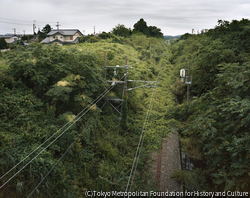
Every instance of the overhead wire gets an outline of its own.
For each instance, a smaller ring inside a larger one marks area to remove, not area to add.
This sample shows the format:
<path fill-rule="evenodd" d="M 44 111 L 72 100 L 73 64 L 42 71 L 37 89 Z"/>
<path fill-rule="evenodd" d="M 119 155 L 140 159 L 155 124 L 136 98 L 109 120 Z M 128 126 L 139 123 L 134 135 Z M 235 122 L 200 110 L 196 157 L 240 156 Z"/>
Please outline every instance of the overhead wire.
<path fill-rule="evenodd" d="M 68 148 L 56 163 L 44 177 L 40 182 L 30 194 L 27 198 L 30 198 L 32 195 L 39 187 L 49 175 L 54 169 L 63 158 L 73 146 L 78 139 L 79 139 L 82 134 L 83 134 L 84 130 L 83 130 L 71 144 Z M 106 101 L 100 109 L 102 110 L 105 105 L 108 102 Z M 86 129 L 88 128 L 91 123 L 90 123 L 84 128 Z"/>
<path fill-rule="evenodd" d="M 150 113 L 152 109 L 153 104 L 152 101 L 153 100 L 156 88 L 154 88 L 151 98 L 151 101 L 150 101 L 148 118 L 144 119 L 147 120 L 145 125 L 144 125 L 145 127 L 143 136 L 142 141 L 139 152 L 137 159 L 137 161 L 135 167 L 134 173 L 132 179 L 129 191 L 131 191 L 131 190 L 133 183 L 135 174 L 139 160 L 140 155 L 142 148 L 145 136 L 145 134 L 147 130 L 148 123 L 150 115 Z"/>
<path fill-rule="evenodd" d="M 46 149 L 52 144 L 60 137 L 76 122 L 84 115 L 97 103 L 110 91 L 114 88 L 117 83 L 113 84 L 115 85 L 112 85 L 107 89 L 99 96 L 94 100 L 86 107 L 79 113 L 78 114 L 78 115 L 73 118 L 66 124 L 49 138 L 34 150 L 27 156 L 12 168 L 2 176 L 1 176 L 0 180 L 1 179 L 4 177 L 20 164 L 37 150 L 47 142 L 54 136 L 64 128 L 70 123 L 71 123 L 71 125 L 54 139 L 54 140 L 41 151 L 31 160 L 25 165 L 16 173 L 1 186 L 0 185 L 0 189 L 3 187 L 20 172 L 29 164 Z M 72 124 L 71 122 L 75 119 L 76 119 Z M 123 75 L 119 81 L 124 77 Z M 86 111 L 84 114 L 83 112 L 86 110 Z M 79 116 L 79 118 L 76 117 Z M 79 115 L 82 114 L 81 116 Z"/>
<path fill-rule="evenodd" d="M 148 118 L 150 110 L 151 105 L 151 101 L 152 101 L 151 99 L 150 103 L 146 116 L 143 127 L 141 135 L 139 141 L 136 152 L 132 166 L 129 177 L 125 192 L 129 191 L 128 190 L 129 185 L 130 183 L 131 177 L 133 173 L 134 171 L 135 173 L 135 169 L 134 166 L 135 168 L 136 159 L 138 159 L 138 156 L 139 148 L 142 147 L 142 143 L 141 145 L 142 139 L 144 139 L 145 128 Z M 152 97 L 153 93 L 152 93 L 151 98 L 152 100 Z"/>
<path fill-rule="evenodd" d="M 26 159 L 31 155 L 42 146 L 46 143 L 53 137 L 58 133 L 69 124 L 75 119 L 88 108 L 89 108 L 89 107 L 96 99 L 94 100 L 86 107 L 79 113 L 76 115 L 78 116 L 76 116 L 69 121 L 55 133 L 51 136 L 48 139 L 35 149 L 28 155 L 17 164 L 2 176 L 0 178 L 1 179 L 4 177 L 15 168 Z M 97 99 L 99 98 L 98 96 Z"/>
<path fill-rule="evenodd" d="M 156 90 L 154 87 L 154 89 L 151 96 L 150 102 L 145 119 L 142 131 L 137 148 L 133 163 L 130 173 L 128 181 L 125 192 L 129 191 L 128 190 L 129 184 L 130 184 L 129 192 L 130 191 L 131 191 L 136 170 L 139 160 L 139 159 L 143 144 L 149 119 L 151 110 L 152 110 L 153 103 L 152 102 L 154 98 L 155 90 Z M 159 77 L 159 76 L 161 73 L 160 71 L 158 75 L 156 81 L 158 81 Z M 132 180 L 130 185 L 131 176 L 132 176 Z M 138 153 L 139 151 L 139 155 Z M 136 162 L 136 166 L 135 164 Z M 133 177 L 132 175 L 133 174 Z"/>

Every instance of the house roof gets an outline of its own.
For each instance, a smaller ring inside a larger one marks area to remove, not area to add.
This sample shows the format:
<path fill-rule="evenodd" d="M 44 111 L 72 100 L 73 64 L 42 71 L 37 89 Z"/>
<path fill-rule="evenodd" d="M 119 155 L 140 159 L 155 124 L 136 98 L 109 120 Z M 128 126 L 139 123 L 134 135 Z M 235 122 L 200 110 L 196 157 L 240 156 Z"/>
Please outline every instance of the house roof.
<path fill-rule="evenodd" d="M 58 42 L 64 45 L 67 44 L 74 44 L 78 43 L 78 36 L 74 41 L 70 42 L 62 42 L 61 40 L 57 39 L 56 39 L 52 41 L 50 41 L 49 37 L 46 37 L 45 39 L 41 41 L 41 43 L 50 44 L 57 42 Z"/>
<path fill-rule="evenodd" d="M 52 36 L 58 33 L 64 36 L 72 36 L 76 34 L 78 31 L 83 37 L 83 34 L 77 29 L 61 29 L 57 30 L 58 29 L 54 30 L 50 30 L 52 31 L 48 33 L 47 36 Z"/>
<path fill-rule="evenodd" d="M 43 43 L 49 43 L 50 42 L 50 38 L 48 37 L 45 38 L 45 39 L 40 42 Z"/>
<path fill-rule="evenodd" d="M 15 35 L 0 35 L 0 38 L 9 38 L 16 37 L 17 39 L 17 36 Z"/>

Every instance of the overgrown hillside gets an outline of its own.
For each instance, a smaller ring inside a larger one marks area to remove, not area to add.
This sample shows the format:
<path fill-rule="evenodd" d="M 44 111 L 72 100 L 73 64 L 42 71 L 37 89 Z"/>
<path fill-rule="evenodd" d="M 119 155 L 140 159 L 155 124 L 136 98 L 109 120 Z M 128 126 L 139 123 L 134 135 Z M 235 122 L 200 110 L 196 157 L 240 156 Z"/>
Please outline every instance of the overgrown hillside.
<path fill-rule="evenodd" d="M 167 49 L 164 40 L 135 34 L 128 38 L 119 37 L 104 39 L 94 43 L 87 42 L 73 46 L 43 46 L 39 44 L 32 44 L 25 48 L 18 46 L 13 50 L 1 54 L 0 88 L 1 92 L 0 103 L 0 173 L 1 177 L 0 186 L 4 185 L 0 192 L 2 197 L 27 197 L 58 161 L 57 166 L 44 181 L 35 193 L 37 197 L 84 197 L 85 190 L 106 191 L 125 191 L 128 178 L 151 98 L 154 89 L 144 87 L 129 91 L 125 97 L 122 83 L 110 88 L 110 84 L 103 78 L 104 51 L 107 51 L 107 65 L 125 65 L 125 54 L 128 59 L 128 65 L 133 65 L 133 70 L 129 69 L 128 79 L 154 81 L 159 81 L 158 87 L 153 94 L 153 106 L 147 128 L 133 189 L 147 189 L 146 179 L 142 179 L 142 174 L 146 157 L 150 158 L 149 150 L 159 148 L 161 136 L 166 136 L 172 124 L 176 122 L 167 115 L 174 104 L 170 86 L 175 81 L 172 77 L 173 68 L 166 58 Z M 107 68 L 107 80 L 113 79 L 118 80 L 124 76 L 124 69 L 116 69 L 116 76 L 113 69 Z M 88 105 L 108 89 L 107 95 L 90 109 Z M 123 98 L 125 102 L 119 106 L 120 103 L 106 101 L 105 97 L 112 98 Z M 144 83 L 128 82 L 128 88 L 140 86 Z M 33 160 L 12 179 L 13 175 L 26 164 L 29 160 Z M 61 157 L 75 139 L 76 142 L 63 158 Z M 22 162 L 8 174 L 4 174 L 21 161 Z M 122 116 L 113 108 L 111 104 L 121 111 Z M 40 155 L 36 156 L 40 151 L 44 151 Z M 84 109 L 90 110 L 85 114 Z M 82 116 L 78 121 L 79 115 Z"/>
<path fill-rule="evenodd" d="M 175 76 L 179 76 L 180 69 L 187 68 L 190 64 L 190 73 L 193 77 L 193 82 L 191 88 L 191 100 L 190 104 L 186 105 L 186 91 L 185 86 L 179 81 L 175 81 L 173 90 L 180 104 L 172 114 L 175 118 L 186 122 L 182 122 L 182 141 L 186 154 L 193 159 L 195 169 L 192 171 L 178 172 L 174 175 L 185 184 L 188 189 L 203 191 L 224 191 L 224 190 L 249 192 L 250 186 L 250 136 L 249 132 L 250 108 L 250 89 L 249 85 L 250 73 L 250 21 L 244 18 L 240 21 L 234 20 L 231 22 L 219 20 L 217 26 L 203 35 L 194 35 L 186 34 L 180 37 L 176 42 L 172 42 L 170 49 L 172 54 L 170 58 L 171 63 L 176 67 Z"/>

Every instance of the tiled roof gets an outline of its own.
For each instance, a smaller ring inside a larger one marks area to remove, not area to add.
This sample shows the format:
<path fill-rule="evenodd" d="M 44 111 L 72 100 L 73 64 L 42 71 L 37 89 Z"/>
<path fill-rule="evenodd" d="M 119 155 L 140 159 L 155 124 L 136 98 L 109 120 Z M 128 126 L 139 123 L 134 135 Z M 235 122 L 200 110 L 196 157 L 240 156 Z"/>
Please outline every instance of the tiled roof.
<path fill-rule="evenodd" d="M 50 44 L 57 42 L 61 43 L 61 44 L 65 45 L 70 44 L 68 45 L 73 44 L 79 43 L 78 42 L 78 36 L 74 41 L 70 42 L 62 42 L 61 40 L 57 39 L 56 39 L 52 41 L 51 42 L 48 36 L 46 39 L 45 37 L 45 39 L 41 41 L 41 43 Z"/>
<path fill-rule="evenodd" d="M 52 31 L 48 33 L 47 36 L 52 36 L 58 33 L 64 36 L 72 36 L 74 35 L 79 31 L 81 35 L 82 33 L 77 29 L 60 29 L 58 30 L 50 30 Z"/>
<path fill-rule="evenodd" d="M 50 38 L 48 37 L 45 38 L 45 39 L 40 42 L 43 43 L 49 43 L 50 42 Z"/>

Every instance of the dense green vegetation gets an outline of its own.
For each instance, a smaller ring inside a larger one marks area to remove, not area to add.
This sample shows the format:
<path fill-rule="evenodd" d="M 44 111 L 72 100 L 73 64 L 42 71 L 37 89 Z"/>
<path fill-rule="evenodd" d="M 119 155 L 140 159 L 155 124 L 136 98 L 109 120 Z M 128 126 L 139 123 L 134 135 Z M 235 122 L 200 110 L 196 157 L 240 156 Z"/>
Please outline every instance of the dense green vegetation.
<path fill-rule="evenodd" d="M 174 105 L 169 85 L 173 83 L 172 67 L 165 57 L 167 51 L 165 40 L 135 34 L 128 38 L 120 37 L 102 39 L 94 43 L 84 43 L 73 46 L 46 46 L 36 43 L 32 44 L 25 48 L 18 46 L 10 51 L 1 54 L 0 88 L 1 92 L 0 103 L 0 176 L 4 174 L 68 122 L 72 123 L 72 119 L 92 101 L 100 95 L 109 85 L 103 77 L 103 53 L 107 51 L 107 65 L 124 65 L 126 54 L 128 58 L 128 64 L 133 66 L 133 70 L 129 70 L 129 79 L 142 80 L 157 80 L 157 75 L 160 82 L 157 89 L 143 148 L 137 170 L 141 174 L 137 174 L 133 185 L 135 189 L 147 189 L 147 179 L 142 179 L 143 171 L 146 158 L 150 158 L 150 150 L 159 148 L 161 137 L 166 136 L 173 121 L 166 118 L 166 110 Z M 66 132 L 31 163 L 1 189 L 1 197 L 27 197 L 62 155 L 79 134 L 82 133 L 81 137 L 43 183 L 36 192 L 36 197 L 84 197 L 85 190 L 108 191 L 114 190 L 121 191 L 125 190 L 136 149 L 140 136 L 153 89 L 145 87 L 128 92 L 122 107 L 122 119 L 119 124 L 119 115 L 108 103 L 101 109 L 105 102 L 104 98 Z M 9 174 L 0 180 L 0 185 L 4 184 L 8 179 L 39 152 L 49 144 L 45 143 L 41 148 L 22 163 Z M 123 98 L 123 85 L 118 84 L 108 93 L 107 98 Z M 118 74 L 114 77 L 114 69 L 107 69 L 107 79 L 120 79 L 124 73 L 124 69 L 117 70 Z M 142 85 L 141 83 L 129 82 L 128 88 Z M 153 60 L 154 53 L 158 53 L 158 57 Z M 112 102 L 115 107 L 120 104 Z"/>
<path fill-rule="evenodd" d="M 250 111 L 249 81 L 250 77 L 250 20 L 243 19 L 239 21 L 218 21 L 218 25 L 204 34 L 196 35 L 185 34 L 176 40 L 172 40 L 169 45 L 161 38 L 150 36 L 143 20 L 138 21 L 134 27 L 135 31 L 127 31 L 123 25 L 119 25 L 111 32 L 103 33 L 96 37 L 90 35 L 74 46 L 44 46 L 35 42 L 26 48 L 18 46 L 11 50 L 0 54 L 0 135 L 0 176 L 4 174 L 68 122 L 73 123 L 72 119 L 110 86 L 103 77 L 103 63 L 104 51 L 107 51 L 107 65 L 124 65 L 126 54 L 128 58 L 128 64 L 133 66 L 133 70 L 129 69 L 128 79 L 160 81 L 154 96 L 154 101 L 133 187 L 134 190 L 156 190 L 154 182 L 148 187 L 149 175 L 144 173 L 146 159 L 150 162 L 150 150 L 159 150 L 161 138 L 166 136 L 173 126 L 178 127 L 185 152 L 191 158 L 195 168 L 191 171 L 178 171 L 173 175 L 175 179 L 182 181 L 186 189 L 205 191 L 249 191 L 250 179 L 249 129 Z M 4 197 L 27 197 L 80 133 L 80 138 L 69 152 L 46 179 L 36 192 L 36 197 L 84 197 L 85 190 L 120 191 L 125 190 L 129 174 L 153 90 L 144 87 L 130 91 L 124 97 L 123 84 L 118 84 L 105 96 L 111 98 L 124 98 L 125 102 L 119 108 L 122 112 L 122 117 L 103 99 L 22 171 L 1 189 L 0 195 Z M 189 67 L 193 79 L 190 96 L 190 103 L 186 104 L 186 85 L 180 81 L 179 73 L 180 69 Z M 114 75 L 114 70 L 109 68 L 107 72 L 107 80 L 119 80 L 124 75 L 124 70 L 116 69 L 117 75 Z M 0 180 L 0 185 L 4 184 L 28 159 L 9 174 Z M 140 83 L 128 82 L 128 88 L 140 86 Z M 47 143 L 37 150 L 46 148 Z M 115 107 L 120 103 L 112 102 Z"/>
<path fill-rule="evenodd" d="M 193 162 L 196 169 L 191 172 L 187 172 L 182 174 L 176 173 L 175 177 L 185 182 L 186 186 L 192 186 L 192 189 L 202 191 L 224 191 L 224 190 L 249 192 L 250 186 L 250 136 L 249 132 L 250 108 L 250 89 L 249 85 L 250 73 L 250 21 L 244 18 L 240 21 L 234 20 L 231 22 L 219 20 L 217 26 L 204 34 L 198 35 L 184 34 L 176 42 L 172 42 L 171 47 L 172 54 L 169 60 L 176 68 L 175 75 L 179 75 L 179 69 L 186 68 L 190 65 L 190 72 L 193 77 L 193 83 L 191 87 L 191 92 L 192 100 L 190 104 L 180 104 L 172 115 L 177 119 L 184 121 L 181 129 L 183 138 L 182 142 L 188 156 L 194 159 Z M 176 81 L 174 85 L 174 92 L 179 102 L 185 101 L 185 97 L 186 91 L 179 81 Z"/>
<path fill-rule="evenodd" d="M 162 33 L 160 28 L 158 28 L 155 26 L 147 26 L 146 20 L 145 22 L 143 18 L 141 18 L 138 22 L 134 24 L 134 27 L 131 31 L 131 28 L 128 28 L 121 24 L 119 24 L 109 32 L 108 33 L 104 32 L 100 33 L 102 34 L 93 35 L 93 34 L 85 36 L 79 38 L 79 43 L 89 42 L 90 43 L 94 43 L 99 41 L 102 39 L 106 39 L 113 38 L 113 41 L 116 42 L 121 43 L 121 40 L 125 38 L 128 38 L 132 36 L 139 35 L 143 35 L 147 37 L 163 38 L 163 33 Z"/>

